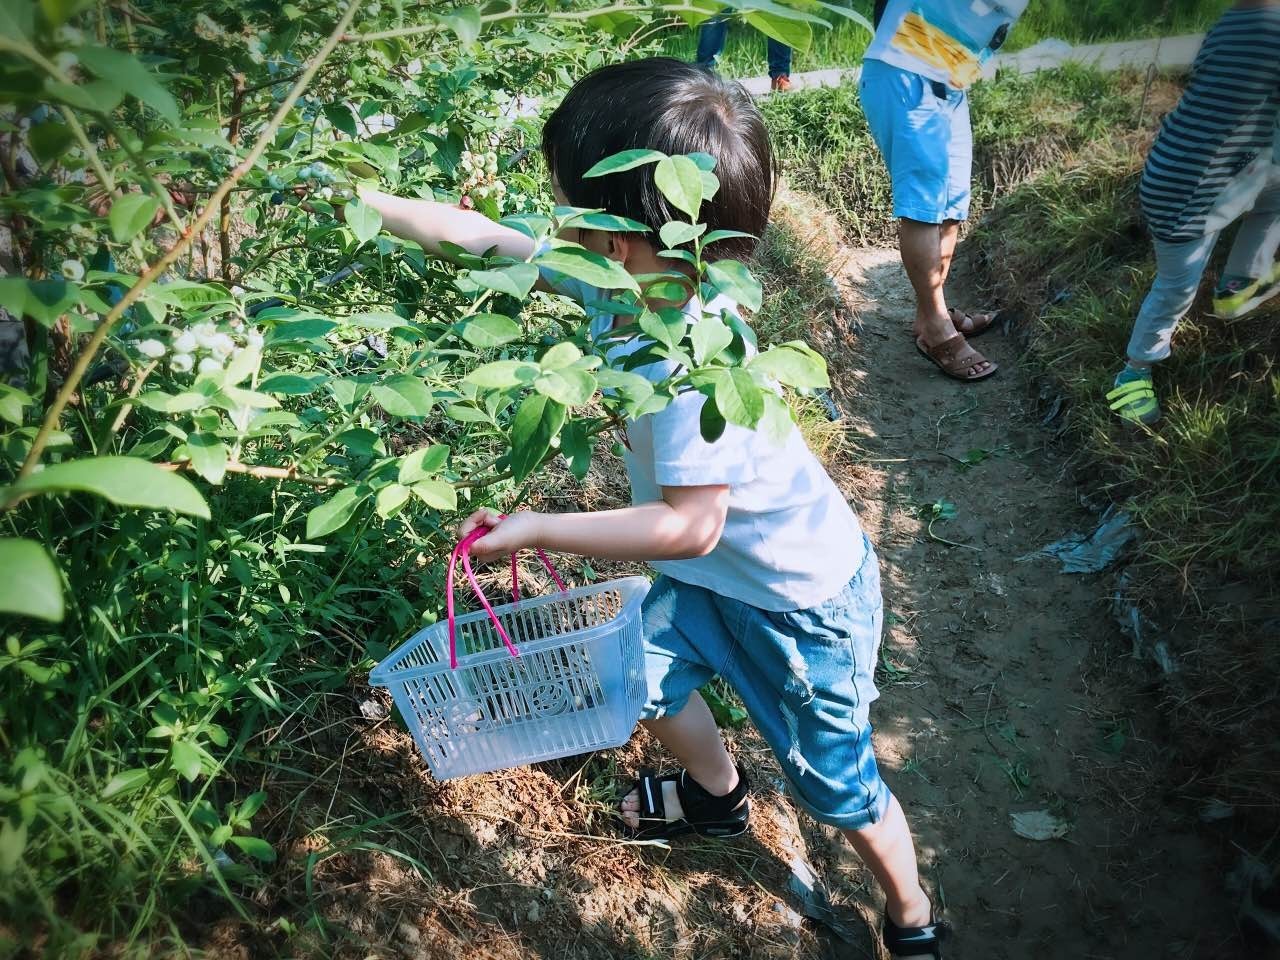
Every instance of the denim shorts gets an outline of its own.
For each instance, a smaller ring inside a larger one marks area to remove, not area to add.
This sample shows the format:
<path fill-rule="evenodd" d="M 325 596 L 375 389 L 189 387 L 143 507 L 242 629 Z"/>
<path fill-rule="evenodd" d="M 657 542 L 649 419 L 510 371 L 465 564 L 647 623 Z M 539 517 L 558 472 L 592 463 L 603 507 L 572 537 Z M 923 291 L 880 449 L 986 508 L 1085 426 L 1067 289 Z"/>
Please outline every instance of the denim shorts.
<path fill-rule="evenodd" d="M 858 90 L 870 131 L 885 160 L 891 180 L 895 216 L 928 223 L 967 219 L 969 209 L 973 145 L 967 94 L 877 59 L 864 60 Z"/>
<path fill-rule="evenodd" d="M 718 674 L 739 694 L 752 720 L 777 757 L 796 801 L 819 821 L 844 829 L 860 829 L 883 819 L 890 800 L 889 790 L 880 778 L 872 746 L 869 706 L 879 696 L 873 680 L 883 619 L 878 560 L 868 539 L 864 562 L 849 582 L 833 597 L 813 607 L 783 612 L 767 611 L 664 576 L 659 577 L 644 602 L 643 617 L 648 692 L 642 720 L 677 714 L 696 690 Z"/>

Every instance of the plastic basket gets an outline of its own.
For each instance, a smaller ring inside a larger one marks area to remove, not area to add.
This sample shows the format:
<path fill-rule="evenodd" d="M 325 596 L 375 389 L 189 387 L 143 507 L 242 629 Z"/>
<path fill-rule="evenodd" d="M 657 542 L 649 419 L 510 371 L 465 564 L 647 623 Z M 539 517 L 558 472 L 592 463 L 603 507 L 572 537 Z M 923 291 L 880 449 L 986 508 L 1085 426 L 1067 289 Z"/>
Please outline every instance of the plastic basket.
<path fill-rule="evenodd" d="M 554 595 L 491 607 L 470 572 L 469 544 L 485 532 L 482 527 L 457 546 L 451 559 L 448 585 L 449 614 L 445 621 L 425 628 L 397 649 L 370 673 L 370 684 L 387 687 L 435 778 L 443 780 L 619 746 L 631 737 L 645 697 L 640 607 L 650 583 L 640 576 L 566 590 Z M 484 609 L 454 618 L 452 598 L 453 568 L 459 556 Z M 513 592 L 519 597 L 513 557 Z"/>

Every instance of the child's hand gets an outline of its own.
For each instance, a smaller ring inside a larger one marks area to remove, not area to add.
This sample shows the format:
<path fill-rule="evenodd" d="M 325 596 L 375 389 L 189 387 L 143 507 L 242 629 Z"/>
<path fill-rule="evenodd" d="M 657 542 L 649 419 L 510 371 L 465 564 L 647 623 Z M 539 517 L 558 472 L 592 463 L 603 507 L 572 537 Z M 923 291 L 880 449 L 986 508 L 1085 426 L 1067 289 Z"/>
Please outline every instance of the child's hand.
<path fill-rule="evenodd" d="M 485 508 L 476 511 L 463 523 L 459 531 L 460 538 L 465 538 L 478 527 L 486 527 L 491 531 L 471 546 L 471 555 L 480 562 L 497 559 L 526 548 L 537 546 L 540 531 L 541 515 L 530 512 L 520 512 L 504 518 L 492 509 Z"/>

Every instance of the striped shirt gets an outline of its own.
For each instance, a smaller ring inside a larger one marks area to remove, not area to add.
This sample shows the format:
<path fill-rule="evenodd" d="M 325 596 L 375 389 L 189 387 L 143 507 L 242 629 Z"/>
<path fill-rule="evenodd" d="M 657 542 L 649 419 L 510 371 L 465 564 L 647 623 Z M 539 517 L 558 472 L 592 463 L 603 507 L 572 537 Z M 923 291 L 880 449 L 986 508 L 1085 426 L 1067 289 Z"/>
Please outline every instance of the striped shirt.
<path fill-rule="evenodd" d="M 1189 84 L 1175 109 L 1167 116 L 1147 158 L 1139 190 L 1142 210 L 1156 239 L 1169 242 L 1182 242 L 1200 238 L 1206 233 L 1206 220 L 1231 182 L 1264 151 L 1272 151 L 1280 112 L 1280 5 L 1228 11 L 1209 31 L 1193 65 Z"/>

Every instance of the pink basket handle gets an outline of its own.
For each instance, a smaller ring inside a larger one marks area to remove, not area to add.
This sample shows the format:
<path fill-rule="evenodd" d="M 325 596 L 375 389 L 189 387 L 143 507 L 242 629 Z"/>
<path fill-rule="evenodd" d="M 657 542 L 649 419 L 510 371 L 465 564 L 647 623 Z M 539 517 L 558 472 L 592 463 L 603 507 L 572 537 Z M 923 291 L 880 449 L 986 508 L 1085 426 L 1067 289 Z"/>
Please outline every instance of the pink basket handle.
<path fill-rule="evenodd" d="M 451 669 L 456 669 L 458 664 L 456 649 L 456 624 L 454 594 L 455 573 L 457 561 L 461 557 L 465 574 L 472 589 L 512 656 L 519 656 L 519 652 L 491 606 L 472 570 L 470 559 L 470 547 L 489 532 L 489 528 L 481 526 L 475 529 L 457 544 L 451 554 L 446 580 L 446 601 L 447 623 Z M 561 592 L 566 592 L 567 588 L 544 551 L 537 547 L 536 553 L 554 580 Z M 517 559 L 515 553 L 511 554 L 512 591 L 514 600 L 519 601 L 519 589 Z"/>

